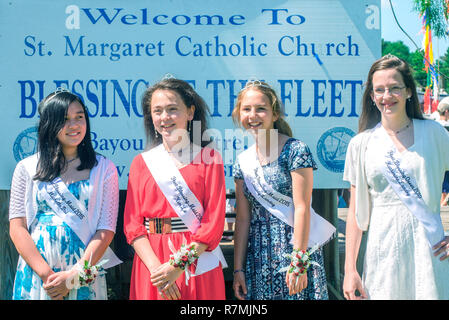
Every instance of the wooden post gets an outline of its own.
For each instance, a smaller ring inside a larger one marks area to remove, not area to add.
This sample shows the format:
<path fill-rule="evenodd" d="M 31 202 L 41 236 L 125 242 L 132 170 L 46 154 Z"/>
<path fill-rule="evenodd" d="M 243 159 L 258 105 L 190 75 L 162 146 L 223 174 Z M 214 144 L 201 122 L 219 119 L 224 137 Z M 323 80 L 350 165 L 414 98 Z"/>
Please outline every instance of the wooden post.
<path fill-rule="evenodd" d="M 16 269 L 17 268 L 18 254 L 9 236 L 9 204 L 10 190 L 0 190 L 0 300 L 10 300 L 12 297 L 12 293 Z"/>
<path fill-rule="evenodd" d="M 343 299 L 340 266 L 340 257 L 338 237 L 336 237 L 324 246 L 324 261 L 328 284 L 329 294 L 329 299 Z M 314 189 L 312 195 L 312 206 L 315 211 L 337 228 L 338 226 L 337 189 Z"/>

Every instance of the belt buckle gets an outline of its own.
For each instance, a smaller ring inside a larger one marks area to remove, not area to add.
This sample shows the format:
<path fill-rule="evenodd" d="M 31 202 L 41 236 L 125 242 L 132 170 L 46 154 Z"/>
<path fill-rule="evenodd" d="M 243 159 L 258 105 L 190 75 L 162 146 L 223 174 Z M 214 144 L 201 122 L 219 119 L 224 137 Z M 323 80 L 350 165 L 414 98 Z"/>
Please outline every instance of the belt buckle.
<path fill-rule="evenodd" d="M 172 233 L 171 222 L 171 218 L 164 218 L 160 220 L 164 220 L 163 221 L 162 233 Z"/>
<path fill-rule="evenodd" d="M 152 234 L 159 234 L 172 233 L 171 218 L 149 218 L 148 221 L 148 232 Z"/>

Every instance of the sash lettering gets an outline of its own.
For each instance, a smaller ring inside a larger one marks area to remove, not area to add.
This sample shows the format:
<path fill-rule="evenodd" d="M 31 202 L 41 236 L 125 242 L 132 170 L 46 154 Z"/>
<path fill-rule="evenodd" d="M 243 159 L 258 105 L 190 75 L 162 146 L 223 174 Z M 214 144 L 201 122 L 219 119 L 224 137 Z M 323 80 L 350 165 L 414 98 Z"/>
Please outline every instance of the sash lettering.
<path fill-rule="evenodd" d="M 188 198 L 186 197 L 185 192 L 180 182 L 178 182 L 177 178 L 178 177 L 174 176 L 170 178 L 170 180 L 174 187 L 175 193 L 174 200 L 176 204 L 184 213 L 188 214 L 189 211 L 193 212 L 193 213 L 199 222 L 201 222 L 202 218 L 202 213 L 198 211 L 194 204 L 190 202 Z"/>
<path fill-rule="evenodd" d="M 430 248 L 444 238 L 444 231 L 440 215 L 431 211 L 425 202 L 416 181 L 413 176 L 402 163 L 403 159 L 392 142 L 386 145 L 384 141 L 389 141 L 387 134 L 379 123 L 373 133 L 372 139 L 377 140 L 376 145 L 384 145 L 384 162 L 381 168 L 383 174 L 398 197 L 423 226 Z"/>
<path fill-rule="evenodd" d="M 294 208 L 293 199 L 273 189 L 266 181 L 263 175 L 263 170 L 258 160 L 255 145 L 253 145 L 239 155 L 239 163 L 244 177 L 245 183 L 249 191 L 266 210 L 285 223 L 294 228 Z M 308 246 L 312 247 L 316 245 L 321 246 L 327 243 L 335 235 L 336 229 L 335 227 L 319 215 L 310 206 L 310 229 Z"/>
<path fill-rule="evenodd" d="M 58 206 L 65 214 L 69 214 L 71 212 L 75 214 L 81 220 L 85 218 L 85 214 L 82 213 L 81 210 L 76 207 L 70 199 L 66 199 L 66 197 L 60 192 L 58 184 L 54 183 L 55 182 L 50 182 L 50 184 L 54 189 L 54 191 L 50 190 L 46 190 L 48 194 Z"/>
<path fill-rule="evenodd" d="M 84 244 L 86 248 L 95 232 L 91 226 L 96 225 L 97 221 L 89 221 L 89 212 L 85 205 L 74 196 L 67 187 L 65 183 L 59 177 L 49 182 L 36 181 L 32 183 L 46 201 L 56 215 L 57 215 L 68 225 Z M 122 262 L 108 246 L 101 260 L 108 260 L 102 267 L 106 269 L 114 266 Z M 24 164 L 31 178 L 34 176 L 36 171 L 38 156 L 36 155 Z M 92 187 L 96 184 L 91 181 L 96 181 L 100 180 L 100 168 L 94 167 L 89 178 Z M 96 206 L 91 209 L 101 212 L 101 201 L 97 201 Z M 90 190 L 89 204 L 96 202 L 91 199 L 94 190 Z M 97 157 L 98 162 L 101 163 L 100 158 Z M 33 216 L 33 221 L 36 214 L 34 211 Z"/>

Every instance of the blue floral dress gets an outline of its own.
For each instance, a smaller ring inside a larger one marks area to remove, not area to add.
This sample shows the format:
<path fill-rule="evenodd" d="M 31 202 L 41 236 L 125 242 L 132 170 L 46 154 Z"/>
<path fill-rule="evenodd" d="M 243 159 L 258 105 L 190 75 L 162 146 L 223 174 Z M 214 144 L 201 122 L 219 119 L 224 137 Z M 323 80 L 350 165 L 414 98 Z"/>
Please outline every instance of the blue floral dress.
<path fill-rule="evenodd" d="M 327 282 L 324 267 L 322 249 L 318 249 L 311 256 L 312 260 L 317 262 L 320 266 L 311 266 L 307 272 L 308 286 L 300 294 L 290 295 L 285 280 L 285 272 L 279 273 L 280 268 L 290 265 L 290 260 L 282 255 L 292 252 L 293 248 L 291 241 L 293 228 L 283 222 L 268 212 L 253 196 L 244 184 L 244 193 L 251 207 L 251 219 L 249 232 L 245 274 L 248 293 L 246 298 L 252 300 L 328 300 Z M 318 169 L 308 146 L 299 140 L 290 138 L 285 144 L 277 161 L 272 162 L 262 167 L 266 181 L 276 190 L 292 198 L 292 184 L 290 172 L 302 168 L 309 168 Z M 238 160 L 234 166 L 234 179 L 244 179 Z"/>
<path fill-rule="evenodd" d="M 54 272 L 64 271 L 70 269 L 77 261 L 76 256 L 80 257 L 80 249 L 85 250 L 85 245 L 65 222 L 58 216 L 53 211 L 38 191 L 37 198 L 37 204 L 38 208 L 36 217 L 29 229 L 32 238 L 35 243 L 38 250 Z M 40 278 L 26 263 L 20 255 L 18 264 L 13 291 L 13 300 L 47 300 L 51 299 L 43 288 L 43 282 Z M 78 289 L 72 289 L 65 298 L 69 300 L 78 300 L 107 299 L 106 279 L 104 275 L 100 275 L 92 285 Z M 69 191 L 87 207 L 90 191 L 89 180 L 82 180 L 68 185 Z"/>

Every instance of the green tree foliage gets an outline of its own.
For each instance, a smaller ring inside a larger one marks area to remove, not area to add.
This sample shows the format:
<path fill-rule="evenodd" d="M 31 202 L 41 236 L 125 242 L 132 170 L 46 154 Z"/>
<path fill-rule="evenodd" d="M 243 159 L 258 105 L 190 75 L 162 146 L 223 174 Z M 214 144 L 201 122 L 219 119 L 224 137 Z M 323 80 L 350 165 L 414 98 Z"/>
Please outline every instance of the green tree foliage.
<path fill-rule="evenodd" d="M 425 70 L 424 55 L 424 54 L 423 50 L 417 50 L 410 54 L 410 56 L 409 60 L 406 60 L 409 64 L 413 70 L 413 74 L 416 82 L 417 82 L 418 87 L 421 87 L 423 91 L 427 84 L 427 74 Z"/>
<path fill-rule="evenodd" d="M 409 47 L 405 45 L 402 41 L 390 42 L 383 39 L 382 40 L 382 55 L 391 54 L 396 56 L 408 62 L 410 57 L 410 51 Z"/>
<path fill-rule="evenodd" d="M 437 67 L 439 71 L 439 75 L 440 83 L 441 81 L 440 87 L 444 88 L 445 91 L 449 93 L 449 48 L 448 48 L 445 54 L 438 59 L 437 63 Z"/>
<path fill-rule="evenodd" d="M 417 50 L 411 53 L 409 47 L 405 45 L 402 41 L 389 42 L 382 39 L 382 55 L 392 54 L 404 60 L 409 64 L 412 69 L 414 77 L 417 83 L 418 88 L 425 88 L 426 84 L 427 75 L 424 69 L 424 61 L 423 54 L 422 50 Z"/>

